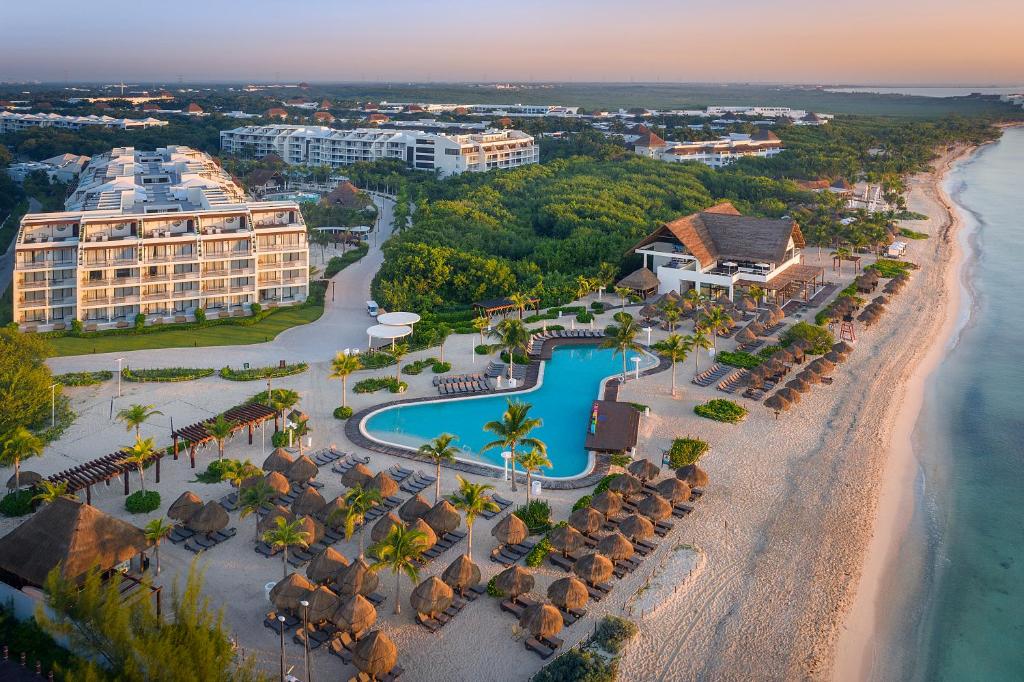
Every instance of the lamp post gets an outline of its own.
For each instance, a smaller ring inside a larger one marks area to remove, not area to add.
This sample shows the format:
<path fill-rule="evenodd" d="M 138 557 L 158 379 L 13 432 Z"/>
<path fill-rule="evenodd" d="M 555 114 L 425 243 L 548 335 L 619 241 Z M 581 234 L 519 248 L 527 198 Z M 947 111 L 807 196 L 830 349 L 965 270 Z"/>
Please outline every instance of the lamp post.
<path fill-rule="evenodd" d="M 647 336 L 647 345 L 650 346 L 651 344 L 652 327 L 651 326 L 647 326 L 642 329 L 642 331 L 646 332 Z"/>
<path fill-rule="evenodd" d="M 308 611 L 309 603 L 306 599 L 299 602 L 304 610 L 304 637 L 305 673 L 305 678 L 306 682 L 311 682 L 310 673 L 309 646 L 309 632 Z"/>
<path fill-rule="evenodd" d="M 635 379 L 639 380 L 639 375 L 641 359 L 639 356 L 634 356 L 631 360 L 635 366 Z"/>
<path fill-rule="evenodd" d="M 509 466 L 511 459 L 512 455 L 510 451 L 502 451 L 501 455 L 504 462 L 504 476 L 505 480 L 509 480 Z"/>
<path fill-rule="evenodd" d="M 55 427 L 55 390 L 59 383 L 55 383 L 51 385 L 51 427 Z"/>
<path fill-rule="evenodd" d="M 121 397 L 121 380 L 122 364 L 125 358 L 117 358 L 116 361 L 118 365 L 117 376 L 117 398 Z"/>
<path fill-rule="evenodd" d="M 280 678 L 281 682 L 285 682 L 285 648 L 284 644 L 285 618 L 283 615 L 278 615 L 280 639 Z"/>

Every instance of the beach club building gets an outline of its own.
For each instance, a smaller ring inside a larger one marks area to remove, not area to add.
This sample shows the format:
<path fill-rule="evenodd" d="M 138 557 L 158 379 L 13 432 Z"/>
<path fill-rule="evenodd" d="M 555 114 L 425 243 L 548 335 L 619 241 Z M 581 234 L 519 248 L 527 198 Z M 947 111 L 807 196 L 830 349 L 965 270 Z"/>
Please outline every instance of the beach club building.
<path fill-rule="evenodd" d="M 794 297 L 809 298 L 824 281 L 824 268 L 802 264 L 802 252 L 805 242 L 798 224 L 790 218 L 777 219 L 742 216 L 730 202 L 723 202 L 708 209 L 664 224 L 634 247 L 632 251 L 643 256 L 643 268 L 639 271 L 652 283 L 657 280 L 657 293 L 673 291 L 680 293 L 696 288 L 707 294 L 727 293 L 733 299 L 736 290 L 756 285 L 781 302 Z"/>
<path fill-rule="evenodd" d="M 741 158 L 748 157 L 769 158 L 784 151 L 782 141 L 771 130 L 761 130 L 751 135 L 734 133 L 714 141 L 680 142 L 668 142 L 649 130 L 633 139 L 634 152 L 639 155 L 668 162 L 683 162 L 692 161 L 702 163 L 713 168 L 722 168 Z"/>

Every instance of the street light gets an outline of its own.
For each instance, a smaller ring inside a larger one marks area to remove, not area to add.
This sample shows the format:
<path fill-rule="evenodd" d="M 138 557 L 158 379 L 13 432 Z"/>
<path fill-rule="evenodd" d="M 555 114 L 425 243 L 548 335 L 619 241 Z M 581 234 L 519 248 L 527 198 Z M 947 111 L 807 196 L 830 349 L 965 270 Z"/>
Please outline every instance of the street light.
<path fill-rule="evenodd" d="M 308 611 L 309 603 L 306 599 L 299 602 L 304 610 L 304 637 L 303 637 L 305 652 L 305 678 L 306 682 L 311 682 L 310 674 L 309 645 L 309 632 Z"/>
<path fill-rule="evenodd" d="M 631 360 L 635 366 L 635 379 L 639 380 L 639 376 L 641 359 L 639 356 L 634 356 Z"/>
<path fill-rule="evenodd" d="M 651 326 L 647 326 L 642 329 L 642 331 L 646 332 L 647 336 L 647 345 L 650 346 L 651 344 L 651 340 L 652 328 Z"/>
<path fill-rule="evenodd" d="M 281 682 L 285 682 L 285 648 L 284 644 L 285 618 L 283 615 L 278 615 L 280 638 L 280 678 Z"/>
<path fill-rule="evenodd" d="M 116 362 L 118 363 L 117 379 L 117 398 L 121 397 L 121 380 L 122 364 L 125 358 L 117 358 Z"/>
<path fill-rule="evenodd" d="M 51 385 L 51 427 L 55 427 L 55 390 L 59 383 L 55 383 Z"/>

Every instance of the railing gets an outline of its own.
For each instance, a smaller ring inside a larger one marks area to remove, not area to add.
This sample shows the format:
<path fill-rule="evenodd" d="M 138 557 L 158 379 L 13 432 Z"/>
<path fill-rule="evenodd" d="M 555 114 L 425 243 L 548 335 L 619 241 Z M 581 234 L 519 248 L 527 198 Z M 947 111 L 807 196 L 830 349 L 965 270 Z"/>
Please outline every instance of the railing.
<path fill-rule="evenodd" d="M 261 245 L 257 247 L 257 253 L 267 253 L 302 250 L 308 247 L 306 244 L 275 244 L 273 245 Z"/>
<path fill-rule="evenodd" d="M 19 283 L 19 287 L 23 290 L 33 290 L 43 288 L 48 288 L 53 280 L 42 279 L 44 280 L 27 280 Z"/>
<path fill-rule="evenodd" d="M 24 308 L 34 308 L 47 307 L 48 305 L 46 299 L 38 299 L 28 300 L 21 297 L 18 302 L 19 307 Z"/>
<path fill-rule="evenodd" d="M 191 272 L 173 273 L 171 277 L 174 281 L 191 280 L 199 279 L 201 273 L 194 271 L 189 271 Z"/>
<path fill-rule="evenodd" d="M 190 298 L 195 298 L 200 296 L 200 290 L 184 290 L 182 291 L 175 291 L 170 294 L 173 299 Z"/>
<path fill-rule="evenodd" d="M 156 256 L 146 256 L 143 261 L 144 264 L 152 264 L 169 263 L 187 261 L 194 261 L 199 260 L 199 255 L 196 253 L 190 253 L 188 254 L 168 254 Z"/>

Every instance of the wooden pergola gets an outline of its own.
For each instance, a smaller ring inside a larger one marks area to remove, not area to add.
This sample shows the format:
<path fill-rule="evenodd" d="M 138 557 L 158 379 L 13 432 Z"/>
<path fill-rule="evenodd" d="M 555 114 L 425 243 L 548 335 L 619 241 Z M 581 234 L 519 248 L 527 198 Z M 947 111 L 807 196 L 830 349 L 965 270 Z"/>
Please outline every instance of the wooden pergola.
<path fill-rule="evenodd" d="M 90 461 L 47 477 L 48 481 L 55 484 L 67 483 L 67 493 L 75 493 L 85 489 L 87 503 L 91 504 L 91 492 L 92 486 L 101 482 L 109 485 L 111 480 L 118 477 L 122 477 L 126 497 L 130 492 L 130 474 L 136 470 L 136 465 L 127 463 L 125 458 L 129 455 L 126 451 L 121 450 Z M 165 450 L 157 449 L 149 460 L 155 460 L 155 482 L 160 483 L 160 462 Z"/>
<path fill-rule="evenodd" d="M 234 407 L 223 413 L 223 417 L 234 424 L 232 434 L 247 428 L 248 432 L 248 444 L 253 444 L 253 432 L 255 427 L 276 416 L 276 412 L 269 406 L 258 403 Z M 204 445 L 214 439 L 207 429 L 207 425 L 215 420 L 211 419 L 175 430 L 172 434 L 174 459 L 177 460 L 179 452 L 179 442 L 183 441 L 189 449 L 190 467 L 195 468 L 195 459 L 196 451 L 199 446 Z"/>
<path fill-rule="evenodd" d="M 495 314 L 507 314 L 512 311 L 519 310 L 519 305 L 512 301 L 507 297 L 492 299 L 473 303 L 472 306 L 479 314 L 483 314 L 489 317 Z M 530 297 L 525 300 L 527 307 L 532 307 L 535 311 L 539 311 L 540 298 Z"/>
<path fill-rule="evenodd" d="M 739 280 L 735 286 L 748 289 L 752 286 L 757 286 L 766 291 L 772 292 L 777 301 L 780 297 L 792 298 L 799 290 L 804 301 L 808 301 L 819 286 L 824 286 L 824 267 L 799 264 L 794 264 L 767 282 L 758 282 L 747 280 Z M 808 287 L 813 290 L 808 292 Z"/>

